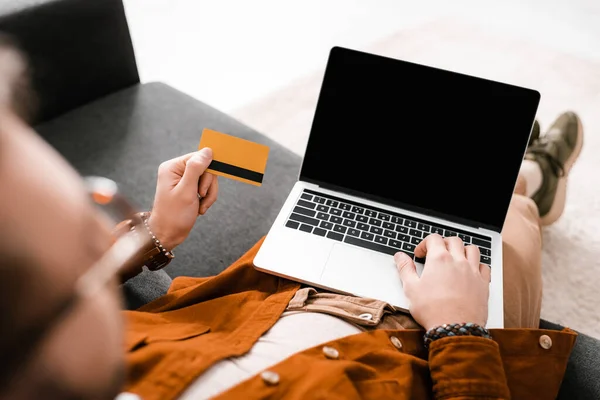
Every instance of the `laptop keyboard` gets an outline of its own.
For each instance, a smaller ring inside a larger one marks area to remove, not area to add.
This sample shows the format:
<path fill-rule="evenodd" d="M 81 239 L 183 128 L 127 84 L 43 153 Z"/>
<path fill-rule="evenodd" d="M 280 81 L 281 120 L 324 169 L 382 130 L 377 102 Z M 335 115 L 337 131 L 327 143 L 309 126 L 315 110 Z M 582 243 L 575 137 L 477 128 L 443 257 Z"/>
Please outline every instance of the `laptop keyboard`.
<path fill-rule="evenodd" d="M 289 228 L 324 237 L 387 254 L 392 255 L 402 250 L 418 262 L 424 262 L 424 259 L 414 258 L 414 249 L 428 234 L 437 233 L 444 237 L 457 236 L 461 238 L 465 244 L 473 244 L 479 247 L 481 256 L 480 261 L 485 264 L 490 265 L 491 261 L 491 238 L 420 220 L 395 213 L 370 207 L 309 190 L 304 190 L 297 202 L 285 225 Z"/>

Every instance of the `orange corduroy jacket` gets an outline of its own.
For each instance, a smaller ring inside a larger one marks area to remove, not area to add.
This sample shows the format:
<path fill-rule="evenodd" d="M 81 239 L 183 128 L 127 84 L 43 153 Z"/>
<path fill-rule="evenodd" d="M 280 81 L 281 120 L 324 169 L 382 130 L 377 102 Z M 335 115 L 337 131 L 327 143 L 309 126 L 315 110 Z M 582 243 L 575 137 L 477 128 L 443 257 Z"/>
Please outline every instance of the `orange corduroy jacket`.
<path fill-rule="evenodd" d="M 493 340 L 474 337 L 445 338 L 432 343 L 428 352 L 423 345 L 423 330 L 377 330 L 345 337 L 298 353 L 220 395 L 224 399 L 286 398 L 293 399 L 427 399 L 431 398 L 448 399 L 554 399 L 557 395 L 576 336 L 572 330 L 555 331 L 515 329 L 491 330 Z M 144 400 L 165 400 L 177 398 L 194 380 L 218 361 L 247 353 L 258 339 L 275 324 L 299 287 L 298 283 L 259 272 L 253 268 L 252 261 L 261 243 L 260 242 L 239 260 L 218 276 L 207 278 L 178 278 L 174 280 L 168 294 L 135 311 L 125 311 L 127 328 L 125 344 L 128 364 L 128 378 L 125 390 L 137 394 Z M 323 350 L 326 345 L 338 351 Z"/>

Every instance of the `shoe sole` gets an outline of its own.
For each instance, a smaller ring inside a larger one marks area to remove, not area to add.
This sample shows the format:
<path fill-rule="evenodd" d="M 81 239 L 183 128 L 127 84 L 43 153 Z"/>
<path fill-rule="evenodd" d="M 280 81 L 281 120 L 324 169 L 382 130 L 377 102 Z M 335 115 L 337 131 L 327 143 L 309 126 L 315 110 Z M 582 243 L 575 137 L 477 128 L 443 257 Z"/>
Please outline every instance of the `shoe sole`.
<path fill-rule="evenodd" d="M 570 170 L 579 156 L 583 146 L 583 128 L 580 117 L 577 117 L 578 123 L 578 134 L 575 148 L 572 154 L 564 164 L 564 176 L 559 178 L 554 201 L 550 211 L 544 216 L 540 218 L 542 226 L 550 225 L 560 218 L 565 208 L 567 180 Z"/>

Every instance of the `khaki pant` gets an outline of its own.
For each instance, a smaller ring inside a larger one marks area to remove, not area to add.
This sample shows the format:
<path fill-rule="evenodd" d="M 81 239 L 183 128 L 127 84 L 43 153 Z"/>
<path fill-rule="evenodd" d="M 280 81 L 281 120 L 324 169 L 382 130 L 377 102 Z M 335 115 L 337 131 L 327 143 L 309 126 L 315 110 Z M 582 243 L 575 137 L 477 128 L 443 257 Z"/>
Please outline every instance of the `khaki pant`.
<path fill-rule="evenodd" d="M 515 193 L 512 198 L 503 229 L 504 308 L 505 328 L 538 328 L 540 316 L 542 291 L 541 266 L 541 232 L 537 207 L 531 199 L 522 195 Z M 403 329 L 419 328 L 418 324 L 408 315 L 397 311 L 391 306 L 381 301 L 318 291 L 308 286 L 299 290 L 289 303 L 287 311 L 302 311 L 327 313 L 342 318 L 364 330 L 377 329 Z"/>

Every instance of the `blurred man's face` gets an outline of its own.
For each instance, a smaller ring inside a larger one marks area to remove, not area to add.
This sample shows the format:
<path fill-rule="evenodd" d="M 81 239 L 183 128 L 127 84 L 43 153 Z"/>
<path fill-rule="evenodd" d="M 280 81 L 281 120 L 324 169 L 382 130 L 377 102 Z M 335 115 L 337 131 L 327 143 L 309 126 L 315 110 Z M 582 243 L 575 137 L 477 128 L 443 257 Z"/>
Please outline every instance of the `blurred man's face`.
<path fill-rule="evenodd" d="M 90 201 L 78 175 L 63 159 L 10 110 L 0 108 L 0 229 L 4 247 L 9 246 L 16 251 L 26 252 L 34 266 L 27 295 L 20 299 L 19 325 L 28 325 L 45 312 L 54 308 L 60 300 L 73 293 L 75 282 L 111 245 L 110 227 L 100 218 Z M 23 371 L 16 378 L 8 398 L 53 398 L 51 393 L 62 393 L 60 398 L 110 398 L 118 393 L 123 363 L 122 324 L 117 286 L 114 282 L 94 298 L 80 300 L 66 317 L 42 339 L 41 345 Z"/>

